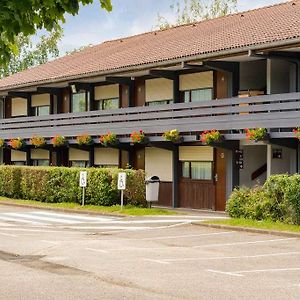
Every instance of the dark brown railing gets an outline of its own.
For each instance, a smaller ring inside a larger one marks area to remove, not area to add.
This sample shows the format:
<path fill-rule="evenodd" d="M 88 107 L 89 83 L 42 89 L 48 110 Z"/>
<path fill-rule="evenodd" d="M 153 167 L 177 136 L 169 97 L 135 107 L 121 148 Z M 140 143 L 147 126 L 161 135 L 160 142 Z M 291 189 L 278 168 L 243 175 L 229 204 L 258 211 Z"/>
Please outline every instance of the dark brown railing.
<path fill-rule="evenodd" d="M 148 107 L 136 107 L 113 110 L 60 114 L 37 117 L 25 117 L 0 120 L 0 138 L 6 138 L 19 137 L 28 138 L 34 135 L 41 135 L 45 137 L 49 137 L 59 134 L 70 137 L 83 133 L 88 133 L 92 135 L 97 135 L 112 131 L 119 135 L 128 135 L 131 131 L 143 129 L 149 135 L 160 134 L 167 130 L 177 128 L 180 132 L 191 133 L 212 129 L 225 130 L 232 133 L 227 136 L 232 139 L 239 134 L 240 129 L 262 127 L 278 131 L 274 136 L 279 137 L 288 137 L 292 136 L 290 132 L 283 132 L 288 128 L 300 126 L 300 93 L 288 93 L 244 98 L 232 98 L 194 103 L 185 103 L 164 105 Z"/>

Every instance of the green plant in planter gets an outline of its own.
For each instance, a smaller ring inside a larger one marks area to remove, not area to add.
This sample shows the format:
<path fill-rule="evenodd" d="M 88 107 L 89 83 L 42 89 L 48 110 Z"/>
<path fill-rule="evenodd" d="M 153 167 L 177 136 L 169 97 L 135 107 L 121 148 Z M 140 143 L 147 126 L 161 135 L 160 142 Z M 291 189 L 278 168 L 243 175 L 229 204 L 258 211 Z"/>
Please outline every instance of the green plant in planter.
<path fill-rule="evenodd" d="M 110 145 L 116 145 L 118 143 L 118 139 L 116 134 L 114 133 L 108 132 L 107 134 L 103 135 L 100 136 L 99 140 L 100 142 L 103 146 L 108 147 Z"/>
<path fill-rule="evenodd" d="M 61 147 L 67 145 L 67 141 L 65 137 L 63 136 L 57 135 L 51 139 L 51 143 L 53 146 L 54 147 Z"/>
<path fill-rule="evenodd" d="M 46 145 L 46 141 L 44 137 L 36 136 L 35 136 L 31 138 L 30 141 L 31 145 L 35 146 L 35 148 L 39 148 L 44 146 Z"/>
<path fill-rule="evenodd" d="M 180 141 L 182 137 L 180 135 L 179 131 L 176 129 L 174 129 L 169 131 L 163 132 L 165 133 L 161 136 L 167 141 L 169 141 L 174 143 L 179 142 L 180 142 Z"/>
<path fill-rule="evenodd" d="M 246 134 L 246 138 L 247 140 L 251 140 L 255 141 L 264 140 L 267 136 L 267 129 L 265 128 L 256 128 L 254 129 L 245 129 Z"/>
<path fill-rule="evenodd" d="M 11 148 L 16 150 L 23 149 L 21 148 L 25 147 L 25 142 L 24 140 L 20 138 L 15 138 L 17 139 L 10 139 L 10 141 L 8 143 Z"/>
<path fill-rule="evenodd" d="M 220 142 L 222 140 L 222 136 L 220 132 L 219 131 L 214 129 L 215 130 L 207 130 L 203 132 L 202 133 L 200 137 L 200 141 L 203 143 L 208 144 L 208 145 L 213 143 Z"/>
<path fill-rule="evenodd" d="M 93 140 L 91 136 L 87 134 L 84 134 L 77 136 L 76 140 L 77 140 L 78 145 L 82 146 L 83 145 L 91 145 L 93 144 Z"/>

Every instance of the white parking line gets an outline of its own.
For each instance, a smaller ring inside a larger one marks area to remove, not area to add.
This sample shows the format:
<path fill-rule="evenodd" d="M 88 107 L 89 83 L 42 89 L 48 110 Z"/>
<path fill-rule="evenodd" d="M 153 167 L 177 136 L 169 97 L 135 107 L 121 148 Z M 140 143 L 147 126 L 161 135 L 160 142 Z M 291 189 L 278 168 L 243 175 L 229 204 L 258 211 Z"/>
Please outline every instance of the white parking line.
<path fill-rule="evenodd" d="M 57 223 L 73 224 L 77 222 L 69 220 L 68 220 L 52 217 L 41 216 L 35 215 L 28 213 L 6 213 L 7 216 L 18 218 L 14 220 L 17 221 L 21 221 L 21 222 L 25 219 L 45 221 Z"/>
<path fill-rule="evenodd" d="M 0 215 L 0 220 L 16 222 L 21 223 L 27 223 L 37 225 L 49 225 L 49 224 L 41 222 L 34 221 L 30 220 L 22 219 L 17 219 L 13 217 L 5 216 L 3 215 L 4 214 Z"/>
<path fill-rule="evenodd" d="M 108 253 L 108 251 L 100 249 L 89 248 L 85 248 L 85 250 L 91 251 L 104 253 Z"/>
<path fill-rule="evenodd" d="M 18 237 L 18 236 L 14 234 L 4 233 L 0 233 L 0 235 L 4 236 L 13 237 Z"/>
<path fill-rule="evenodd" d="M 243 259 L 258 258 L 271 257 L 295 255 L 300 255 L 300 252 L 283 252 L 281 253 L 273 253 L 263 254 L 253 255 L 235 256 L 231 256 L 203 257 L 186 258 L 166 259 L 162 259 L 158 260 L 150 259 L 144 259 L 142 260 L 164 264 L 169 264 L 177 262 L 195 261 L 199 261 L 220 260 L 234 260 Z"/>
<path fill-rule="evenodd" d="M 294 240 L 298 240 L 298 238 L 285 238 L 283 239 L 279 239 L 261 240 L 253 241 L 239 242 L 229 243 L 211 244 L 195 246 L 191 247 L 193 248 L 198 248 L 215 247 L 234 246 L 239 245 L 248 245 L 253 244 L 268 243 L 289 241 Z"/>
<path fill-rule="evenodd" d="M 250 270 L 232 271 L 233 272 L 229 271 L 229 272 L 217 270 L 211 269 L 207 269 L 206 271 L 214 273 L 217 273 L 225 275 L 233 276 L 237 276 L 241 277 L 245 275 L 242 274 L 252 273 L 256 273 L 275 272 L 287 272 L 300 271 L 300 268 L 275 268 L 273 269 L 262 269 Z"/>

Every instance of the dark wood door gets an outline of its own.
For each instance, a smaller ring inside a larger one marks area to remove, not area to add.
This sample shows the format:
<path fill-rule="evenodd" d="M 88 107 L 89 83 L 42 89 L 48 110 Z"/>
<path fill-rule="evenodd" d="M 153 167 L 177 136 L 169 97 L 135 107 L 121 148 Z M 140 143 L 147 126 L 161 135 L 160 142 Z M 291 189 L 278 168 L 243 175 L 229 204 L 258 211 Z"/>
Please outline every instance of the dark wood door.
<path fill-rule="evenodd" d="M 135 149 L 134 153 L 133 162 L 134 169 L 140 169 L 144 170 L 145 168 L 145 149 L 143 148 L 139 148 L 141 149 Z"/>
<path fill-rule="evenodd" d="M 60 112 L 63 113 L 67 113 L 71 111 L 71 107 L 70 90 L 69 88 L 65 88 L 62 93 L 62 99 L 59 100 L 62 100 L 57 102 L 62 102 L 57 104 L 60 106 Z"/>
<path fill-rule="evenodd" d="M 11 118 L 12 110 L 12 100 L 11 98 L 7 98 L 5 99 L 4 112 L 4 118 Z"/>
<path fill-rule="evenodd" d="M 135 101 L 135 106 L 144 106 L 145 104 L 145 80 L 141 79 L 136 79 L 135 84 L 135 96 L 134 103 Z"/>
<path fill-rule="evenodd" d="M 228 78 L 228 74 L 227 72 L 217 71 L 215 77 L 215 97 L 216 99 L 220 99 L 227 98 L 228 96 L 228 83 L 229 85 Z"/>
<path fill-rule="evenodd" d="M 126 85 L 120 85 L 120 96 L 121 94 L 120 101 L 120 107 L 124 108 L 129 107 L 129 87 Z"/>
<path fill-rule="evenodd" d="M 224 211 L 226 206 L 226 162 L 227 156 L 226 158 L 226 153 L 223 149 L 219 148 L 215 150 L 215 189 L 216 197 L 215 195 L 216 202 L 215 209 L 218 211 Z"/>

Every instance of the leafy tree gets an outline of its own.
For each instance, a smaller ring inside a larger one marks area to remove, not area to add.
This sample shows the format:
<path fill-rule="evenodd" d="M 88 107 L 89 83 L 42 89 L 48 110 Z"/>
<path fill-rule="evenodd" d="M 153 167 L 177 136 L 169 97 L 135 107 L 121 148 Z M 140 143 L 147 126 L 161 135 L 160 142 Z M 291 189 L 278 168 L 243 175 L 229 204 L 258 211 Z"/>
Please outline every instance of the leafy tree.
<path fill-rule="evenodd" d="M 94 0 L 0 0 L 0 64 L 7 64 L 13 52 L 15 55 L 18 51 L 18 42 L 17 37 L 21 34 L 25 37 L 35 34 L 39 29 L 46 29 L 47 31 L 51 31 L 60 24 L 65 21 L 65 12 L 74 15 L 78 14 L 79 8 L 81 4 L 84 5 L 91 4 Z M 112 7 L 111 0 L 98 0 L 100 3 L 102 8 L 111 11 Z"/>
<path fill-rule="evenodd" d="M 62 30 L 60 27 L 56 27 L 49 35 L 42 35 L 37 43 L 34 43 L 30 37 L 23 34 L 18 35 L 15 40 L 16 45 L 19 50 L 17 54 L 13 54 L 8 64 L 0 66 L 0 78 L 16 73 L 37 65 L 45 63 L 52 58 L 55 58 L 59 56 L 59 51 L 57 46 L 58 42 L 62 37 Z"/>
<path fill-rule="evenodd" d="M 158 14 L 158 18 L 156 28 L 160 29 L 164 29 L 179 25 L 187 24 L 199 21 L 204 20 L 210 19 L 226 15 L 237 11 L 237 0 L 184 0 L 183 3 L 179 0 L 174 1 L 170 8 L 175 14 L 175 22 L 171 22 L 166 18 Z"/>

